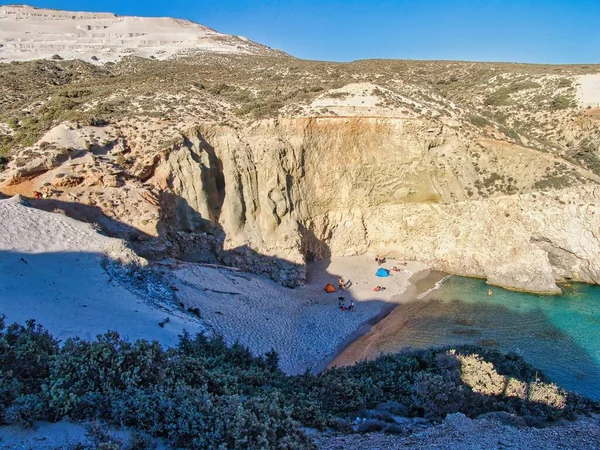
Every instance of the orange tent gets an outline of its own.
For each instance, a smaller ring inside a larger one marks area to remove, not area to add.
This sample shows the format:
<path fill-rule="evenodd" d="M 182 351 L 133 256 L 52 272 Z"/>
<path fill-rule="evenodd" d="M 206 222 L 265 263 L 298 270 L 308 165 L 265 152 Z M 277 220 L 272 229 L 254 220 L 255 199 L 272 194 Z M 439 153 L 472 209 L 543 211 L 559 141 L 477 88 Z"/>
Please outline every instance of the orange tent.
<path fill-rule="evenodd" d="M 336 291 L 336 290 L 333 284 L 329 283 L 327 285 L 326 283 L 325 289 L 324 287 L 325 292 L 330 293 L 335 293 Z"/>

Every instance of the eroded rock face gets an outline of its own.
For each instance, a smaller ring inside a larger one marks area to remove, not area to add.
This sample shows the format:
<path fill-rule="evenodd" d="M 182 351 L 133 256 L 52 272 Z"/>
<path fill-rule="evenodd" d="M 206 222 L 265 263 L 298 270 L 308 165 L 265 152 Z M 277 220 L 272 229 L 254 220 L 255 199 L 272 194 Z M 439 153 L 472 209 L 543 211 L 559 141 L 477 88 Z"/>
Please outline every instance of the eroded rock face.
<path fill-rule="evenodd" d="M 241 260 L 256 260 L 257 254 L 303 268 L 306 256 L 320 258 L 330 255 L 352 255 L 370 252 L 421 260 L 439 269 L 458 274 L 486 277 L 490 283 L 511 288 L 550 293 L 559 291 L 554 280 L 566 278 L 594 283 L 599 279 L 598 241 L 595 234 L 598 227 L 597 188 L 591 186 L 548 193 L 504 195 L 501 189 L 494 197 L 468 200 L 482 177 L 502 179 L 502 171 L 519 175 L 510 186 L 519 191 L 534 191 L 534 185 L 555 162 L 550 156 L 514 146 L 508 149 L 489 141 L 478 147 L 483 159 L 496 160 L 480 176 L 469 155 L 474 150 L 463 143 L 455 130 L 447 127 L 430 128 L 422 121 L 347 119 L 270 120 L 241 131 L 219 127 L 196 128 L 188 143 L 170 155 L 156 173 L 170 180 L 170 186 L 190 208 L 187 213 L 197 214 L 223 231 L 223 250 L 244 249 L 232 262 L 244 266 Z M 277 273 L 277 265 L 258 268 L 291 286 L 296 284 L 294 271 L 286 270 Z M 593 182 L 593 175 L 581 171 L 581 177 Z M 525 159 L 530 169 L 522 170 Z M 189 164 L 190 158 L 200 165 Z"/>
<path fill-rule="evenodd" d="M 305 282 L 305 260 L 333 255 L 355 255 L 369 252 L 422 261 L 438 269 L 457 274 L 486 277 L 491 284 L 537 292 L 559 292 L 554 280 L 565 278 L 595 283 L 600 280 L 598 198 L 597 176 L 545 153 L 489 139 L 476 142 L 465 138 L 457 127 L 426 119 L 328 117 L 267 120 L 245 127 L 191 125 L 166 148 L 152 150 L 135 144 L 128 136 L 114 136 L 105 128 L 110 147 L 76 153 L 65 162 L 55 161 L 42 167 L 46 172 L 33 180 L 61 187 L 56 196 L 66 199 L 75 194 L 79 202 L 94 204 L 120 222 L 154 236 L 144 250 L 154 249 L 153 256 L 176 256 L 191 260 L 231 264 L 253 272 L 264 273 L 290 287 Z M 569 178 L 570 188 L 537 192 L 557 170 Z M 4 184 L 18 183 L 24 171 L 12 166 L 13 179 Z M 128 165 L 118 166 L 126 146 Z"/>
<path fill-rule="evenodd" d="M 516 289 L 550 293 L 559 291 L 555 283 L 555 279 L 571 279 L 594 283 L 598 283 L 600 266 L 598 232 L 600 226 L 599 187 L 589 187 L 542 194 L 529 194 L 499 197 L 494 199 L 439 205 L 396 205 L 369 209 L 358 212 L 338 213 L 342 226 L 329 230 L 331 248 L 342 247 L 345 242 L 352 242 L 353 246 L 373 252 L 410 259 L 419 259 L 441 270 L 456 274 L 486 278 L 490 284 Z M 331 223 L 329 218 L 322 219 Z"/>

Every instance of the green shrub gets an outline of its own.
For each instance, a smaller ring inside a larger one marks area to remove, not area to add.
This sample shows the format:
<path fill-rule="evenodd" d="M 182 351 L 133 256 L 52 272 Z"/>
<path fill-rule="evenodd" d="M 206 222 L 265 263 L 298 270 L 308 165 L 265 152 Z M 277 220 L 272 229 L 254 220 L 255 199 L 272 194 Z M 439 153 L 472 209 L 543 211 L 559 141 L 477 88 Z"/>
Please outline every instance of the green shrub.
<path fill-rule="evenodd" d="M 45 405 L 41 398 L 36 395 L 21 395 L 8 407 L 6 409 L 4 413 L 4 420 L 7 424 L 20 426 L 26 428 L 32 427 L 36 419 L 43 416 Z"/>
<path fill-rule="evenodd" d="M 484 104 L 487 106 L 505 106 L 510 104 L 510 92 L 504 89 L 499 89 L 486 97 L 484 100 Z"/>
<path fill-rule="evenodd" d="M 559 110 L 565 109 L 573 106 L 570 98 L 564 95 L 555 95 L 550 102 L 550 109 L 554 111 Z"/>
<path fill-rule="evenodd" d="M 568 78 L 561 78 L 558 83 L 557 87 L 560 88 L 567 88 L 572 87 L 573 83 L 573 80 Z"/>
<path fill-rule="evenodd" d="M 484 104 L 488 106 L 505 106 L 511 104 L 511 94 L 515 93 L 522 90 L 535 89 L 542 87 L 539 83 L 528 80 L 523 81 L 516 81 L 507 86 L 501 87 L 484 99 Z"/>
<path fill-rule="evenodd" d="M 400 434 L 404 430 L 393 423 L 394 414 L 438 420 L 450 413 L 459 412 L 472 416 L 492 411 L 506 411 L 524 416 L 531 422 L 570 418 L 578 414 L 600 410 L 598 404 L 557 388 L 516 355 L 506 355 L 478 347 L 410 351 L 347 367 L 328 370 L 319 375 L 286 376 L 279 370 L 277 354 L 272 351 L 263 356 L 253 356 L 247 347 L 237 343 L 228 348 L 222 339 L 183 333 L 177 347 L 165 350 L 157 343 L 140 340 L 133 343 L 123 341 L 116 332 L 109 332 L 90 342 L 69 338 L 62 347 L 42 328 L 30 320 L 26 326 L 14 325 L 5 328 L 3 317 L 0 321 L 0 422 L 29 426 L 36 420 L 58 420 L 64 418 L 102 421 L 88 434 L 93 448 L 120 449 L 122 443 L 111 438 L 102 427 L 112 424 L 131 427 L 139 432 L 140 449 L 152 445 L 152 437 L 163 437 L 174 447 L 201 449 L 224 448 L 306 449 L 315 447 L 299 429 L 299 425 L 349 432 L 353 430 L 351 422 L 356 415 L 369 416 L 357 429 L 364 432 L 375 430 Z M 514 384 L 528 390 L 531 396 L 506 395 L 504 389 L 510 379 Z"/>
<path fill-rule="evenodd" d="M 518 142 L 516 143 L 521 143 L 521 138 L 519 134 L 513 129 L 508 127 L 501 126 L 499 129 L 505 135 L 512 140 Z"/>
<path fill-rule="evenodd" d="M 572 161 L 576 164 L 583 164 L 587 168 L 597 174 L 600 174 L 600 158 L 598 157 L 599 145 L 588 138 L 581 141 L 576 149 L 571 154 L 569 158 Z"/>
<path fill-rule="evenodd" d="M 478 115 L 470 115 L 468 118 L 470 122 L 476 126 L 483 128 L 484 127 L 491 125 L 491 122 L 486 119 L 485 118 Z"/>
<path fill-rule="evenodd" d="M 17 417 L 27 417 L 35 408 L 29 395 L 36 395 L 40 393 L 43 383 L 49 378 L 51 360 L 58 352 L 58 344 L 51 335 L 33 320 L 28 321 L 25 326 L 15 324 L 5 327 L 4 316 L 0 316 L 0 421 L 8 419 L 3 416 L 9 406 L 17 407 L 10 412 L 12 420 L 17 420 Z"/>
<path fill-rule="evenodd" d="M 151 450 L 157 448 L 157 443 L 153 437 L 147 433 L 139 430 L 134 430 L 129 443 L 129 447 L 133 450 Z"/>

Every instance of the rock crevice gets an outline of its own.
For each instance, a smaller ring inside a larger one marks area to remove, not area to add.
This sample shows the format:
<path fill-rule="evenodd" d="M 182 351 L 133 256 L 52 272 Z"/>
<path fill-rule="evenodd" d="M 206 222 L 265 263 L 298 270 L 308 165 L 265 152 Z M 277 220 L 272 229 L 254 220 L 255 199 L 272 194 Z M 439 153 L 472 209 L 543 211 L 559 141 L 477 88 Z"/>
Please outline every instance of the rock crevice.
<path fill-rule="evenodd" d="M 600 225 L 596 203 L 598 193 L 595 185 L 537 194 L 524 187 L 525 194 L 481 196 L 476 200 L 468 200 L 467 191 L 477 182 L 476 173 L 466 156 L 469 150 L 455 130 L 445 127 L 424 132 L 409 120 L 321 119 L 264 121 L 248 129 L 236 130 L 226 127 L 199 127 L 189 139 L 197 149 L 203 141 L 214 150 L 214 156 L 222 165 L 224 191 L 221 215 L 215 215 L 208 199 L 214 187 L 214 176 L 202 178 L 201 173 L 207 166 L 197 162 L 194 173 L 180 171 L 168 161 L 164 163 L 180 188 L 175 191 L 201 216 L 216 225 L 223 233 L 223 249 L 249 247 L 253 256 L 270 257 L 296 265 L 301 273 L 307 259 L 372 252 L 403 258 L 421 260 L 438 269 L 457 274 L 487 278 L 490 284 L 516 289 L 548 293 L 560 292 L 555 280 L 569 279 L 590 282 L 598 280 L 598 243 L 590 229 Z M 547 155 L 540 155 L 539 160 L 533 159 L 532 167 L 547 163 Z M 498 165 L 513 163 L 509 154 Z M 294 285 L 302 282 L 287 279 L 286 284 Z"/>
<path fill-rule="evenodd" d="M 191 125 L 172 139 L 171 144 L 153 151 L 137 145 L 132 137 L 109 126 L 101 129 L 107 142 L 132 142 L 124 159 L 122 146 L 111 146 L 99 152 L 92 148 L 73 149 L 62 163 L 57 158 L 63 149 L 50 145 L 40 158 L 20 166 L 17 157 L 7 170 L 3 189 L 9 194 L 44 185 L 60 186 L 59 198 L 79 203 L 73 215 L 79 217 L 86 211 L 80 204 L 91 205 L 88 213 L 112 226 L 110 234 L 131 239 L 136 228 L 148 234 L 144 256 L 176 256 L 193 261 L 220 262 L 267 275 L 287 286 L 300 286 L 306 278 L 306 261 L 336 256 L 378 253 L 392 257 L 421 260 L 432 267 L 455 274 L 487 278 L 489 283 L 515 289 L 548 293 L 560 292 L 555 281 L 568 279 L 595 283 L 600 279 L 599 240 L 600 218 L 598 177 L 572 165 L 568 170 L 577 172 L 569 188 L 539 191 L 537 185 L 549 170 L 564 162 L 547 154 L 492 140 L 474 142 L 461 134 L 461 130 L 426 119 L 345 117 L 279 118 L 236 127 L 211 124 Z M 45 137 L 69 135 L 69 142 L 83 142 L 84 133 L 99 133 L 94 127 L 78 128 L 59 126 Z M 22 177 L 44 167 L 43 174 L 25 184 Z M 100 212 L 120 222 L 110 223 Z M 69 206 L 64 200 L 59 207 Z"/>

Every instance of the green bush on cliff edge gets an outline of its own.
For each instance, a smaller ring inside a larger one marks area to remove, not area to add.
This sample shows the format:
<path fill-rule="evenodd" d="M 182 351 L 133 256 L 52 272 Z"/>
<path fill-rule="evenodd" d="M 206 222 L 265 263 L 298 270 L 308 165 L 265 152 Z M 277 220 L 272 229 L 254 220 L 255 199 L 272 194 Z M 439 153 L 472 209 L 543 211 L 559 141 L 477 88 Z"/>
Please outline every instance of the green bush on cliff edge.
<path fill-rule="evenodd" d="M 183 334 L 177 347 L 165 350 L 158 343 L 141 340 L 132 343 L 122 340 L 116 332 L 109 332 L 90 342 L 70 338 L 62 346 L 42 327 L 31 320 L 24 326 L 16 323 L 6 327 L 3 316 L 0 320 L 0 423 L 29 426 L 36 420 L 99 420 L 106 423 L 131 427 L 149 435 L 165 438 L 172 445 L 181 448 L 272 448 L 292 449 L 315 448 L 298 426 L 351 430 L 353 418 L 369 409 L 394 410 L 395 414 L 439 420 L 449 413 L 462 412 L 472 417 L 489 411 L 508 411 L 535 422 L 568 418 L 598 409 L 598 404 L 548 384 L 539 373 L 516 355 L 504 355 L 484 348 L 464 347 L 406 352 L 314 375 L 287 376 L 279 370 L 277 353 L 273 352 L 256 357 L 243 345 L 226 346 L 222 339 Z"/>

